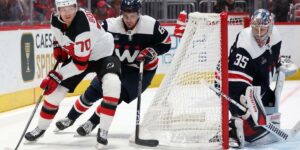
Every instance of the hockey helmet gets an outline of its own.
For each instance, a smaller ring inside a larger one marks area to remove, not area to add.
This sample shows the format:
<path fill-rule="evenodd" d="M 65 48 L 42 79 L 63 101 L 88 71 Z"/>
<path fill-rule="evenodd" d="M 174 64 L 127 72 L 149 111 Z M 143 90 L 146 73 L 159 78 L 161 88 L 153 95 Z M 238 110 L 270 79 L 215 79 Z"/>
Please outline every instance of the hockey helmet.
<path fill-rule="evenodd" d="M 251 18 L 251 24 L 252 32 L 255 38 L 258 42 L 265 41 L 266 41 L 271 34 L 272 34 L 273 24 L 273 19 L 270 12 L 268 10 L 262 9 L 257 9 L 253 14 Z"/>
<path fill-rule="evenodd" d="M 77 0 L 55 0 L 56 7 L 59 8 L 57 7 L 62 7 L 74 5 L 77 5 Z"/>
<path fill-rule="evenodd" d="M 122 0 L 121 7 L 121 11 L 126 12 L 139 12 L 141 8 L 141 4 L 140 0 Z"/>

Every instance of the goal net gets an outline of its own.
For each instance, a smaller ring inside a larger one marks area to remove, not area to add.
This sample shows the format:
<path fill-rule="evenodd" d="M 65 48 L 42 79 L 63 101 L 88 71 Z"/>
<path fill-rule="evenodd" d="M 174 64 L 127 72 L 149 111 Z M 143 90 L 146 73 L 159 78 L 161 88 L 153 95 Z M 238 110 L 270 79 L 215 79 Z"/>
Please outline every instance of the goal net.
<path fill-rule="evenodd" d="M 184 35 L 176 52 L 169 69 L 144 117 L 140 129 L 140 139 L 155 139 L 159 140 L 160 146 L 175 147 L 220 148 L 228 146 L 228 103 L 208 88 L 208 84 L 213 85 L 217 83 L 222 92 L 227 93 L 227 80 L 228 38 L 228 28 L 234 27 L 236 31 L 244 28 L 244 15 L 213 14 L 196 12 L 190 14 Z"/>

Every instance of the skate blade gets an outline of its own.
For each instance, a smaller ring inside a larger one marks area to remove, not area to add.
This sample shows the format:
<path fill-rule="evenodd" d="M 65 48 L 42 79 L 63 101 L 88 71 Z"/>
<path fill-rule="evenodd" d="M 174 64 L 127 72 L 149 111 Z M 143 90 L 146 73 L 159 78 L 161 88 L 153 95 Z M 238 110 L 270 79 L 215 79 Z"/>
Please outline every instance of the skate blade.
<path fill-rule="evenodd" d="M 37 140 L 33 141 L 28 141 L 26 138 L 23 143 L 25 145 L 29 145 L 34 144 L 38 141 Z"/>
<path fill-rule="evenodd" d="M 79 138 L 92 137 L 96 137 L 96 135 L 92 135 L 91 133 L 84 136 L 81 135 L 77 133 L 76 134 L 75 133 L 73 137 Z"/>
<path fill-rule="evenodd" d="M 107 146 L 99 143 L 98 142 L 95 146 L 96 149 L 100 150 L 106 147 Z"/>
<path fill-rule="evenodd" d="M 56 127 L 53 131 L 55 133 L 59 133 L 61 130 Z"/>

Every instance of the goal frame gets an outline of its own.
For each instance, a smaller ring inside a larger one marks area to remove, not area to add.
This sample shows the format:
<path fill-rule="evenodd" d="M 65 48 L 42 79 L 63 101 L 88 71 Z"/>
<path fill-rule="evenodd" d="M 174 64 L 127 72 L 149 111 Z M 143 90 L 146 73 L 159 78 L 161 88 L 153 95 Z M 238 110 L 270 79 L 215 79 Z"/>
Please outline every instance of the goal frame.
<path fill-rule="evenodd" d="M 228 54 L 229 47 L 228 42 L 228 35 L 229 37 L 228 30 L 228 25 L 229 21 L 228 20 L 229 16 L 239 16 L 243 17 L 243 27 L 245 28 L 249 26 L 250 26 L 250 21 L 249 14 L 245 13 L 238 13 L 222 12 L 221 14 L 220 12 L 221 26 L 221 53 L 224 54 Z M 229 120 L 229 103 L 223 96 L 222 99 L 222 103 L 221 101 L 222 109 L 222 145 L 223 149 L 228 149 L 229 147 L 229 126 L 228 128 Z M 221 55 L 221 64 L 222 62 L 221 68 L 222 72 L 221 76 L 222 82 L 221 81 L 222 92 L 227 95 L 229 94 L 228 81 L 228 55 Z"/>

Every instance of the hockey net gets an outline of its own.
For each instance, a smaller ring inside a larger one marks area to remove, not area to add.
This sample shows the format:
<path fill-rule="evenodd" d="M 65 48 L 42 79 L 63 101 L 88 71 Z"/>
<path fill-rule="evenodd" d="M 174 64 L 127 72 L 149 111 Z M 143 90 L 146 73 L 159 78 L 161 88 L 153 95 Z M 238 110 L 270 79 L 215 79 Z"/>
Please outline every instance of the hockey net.
<path fill-rule="evenodd" d="M 219 148 L 226 148 L 227 145 L 222 143 L 228 143 L 228 113 L 228 104 L 219 97 L 207 87 L 207 83 L 212 85 L 216 81 L 220 82 L 222 92 L 227 93 L 227 68 L 228 40 L 227 29 L 231 26 L 240 30 L 244 28 L 244 15 L 211 14 L 194 12 L 190 14 L 186 29 L 179 46 L 173 59 L 170 68 L 163 81 L 145 115 L 142 122 L 139 135 L 141 139 L 155 139 L 159 140 L 160 146 L 175 147 L 184 147 Z M 220 69 L 219 73 L 215 72 L 218 65 Z M 221 138 L 213 139 L 217 135 Z M 204 85 L 203 80 L 206 81 Z"/>

